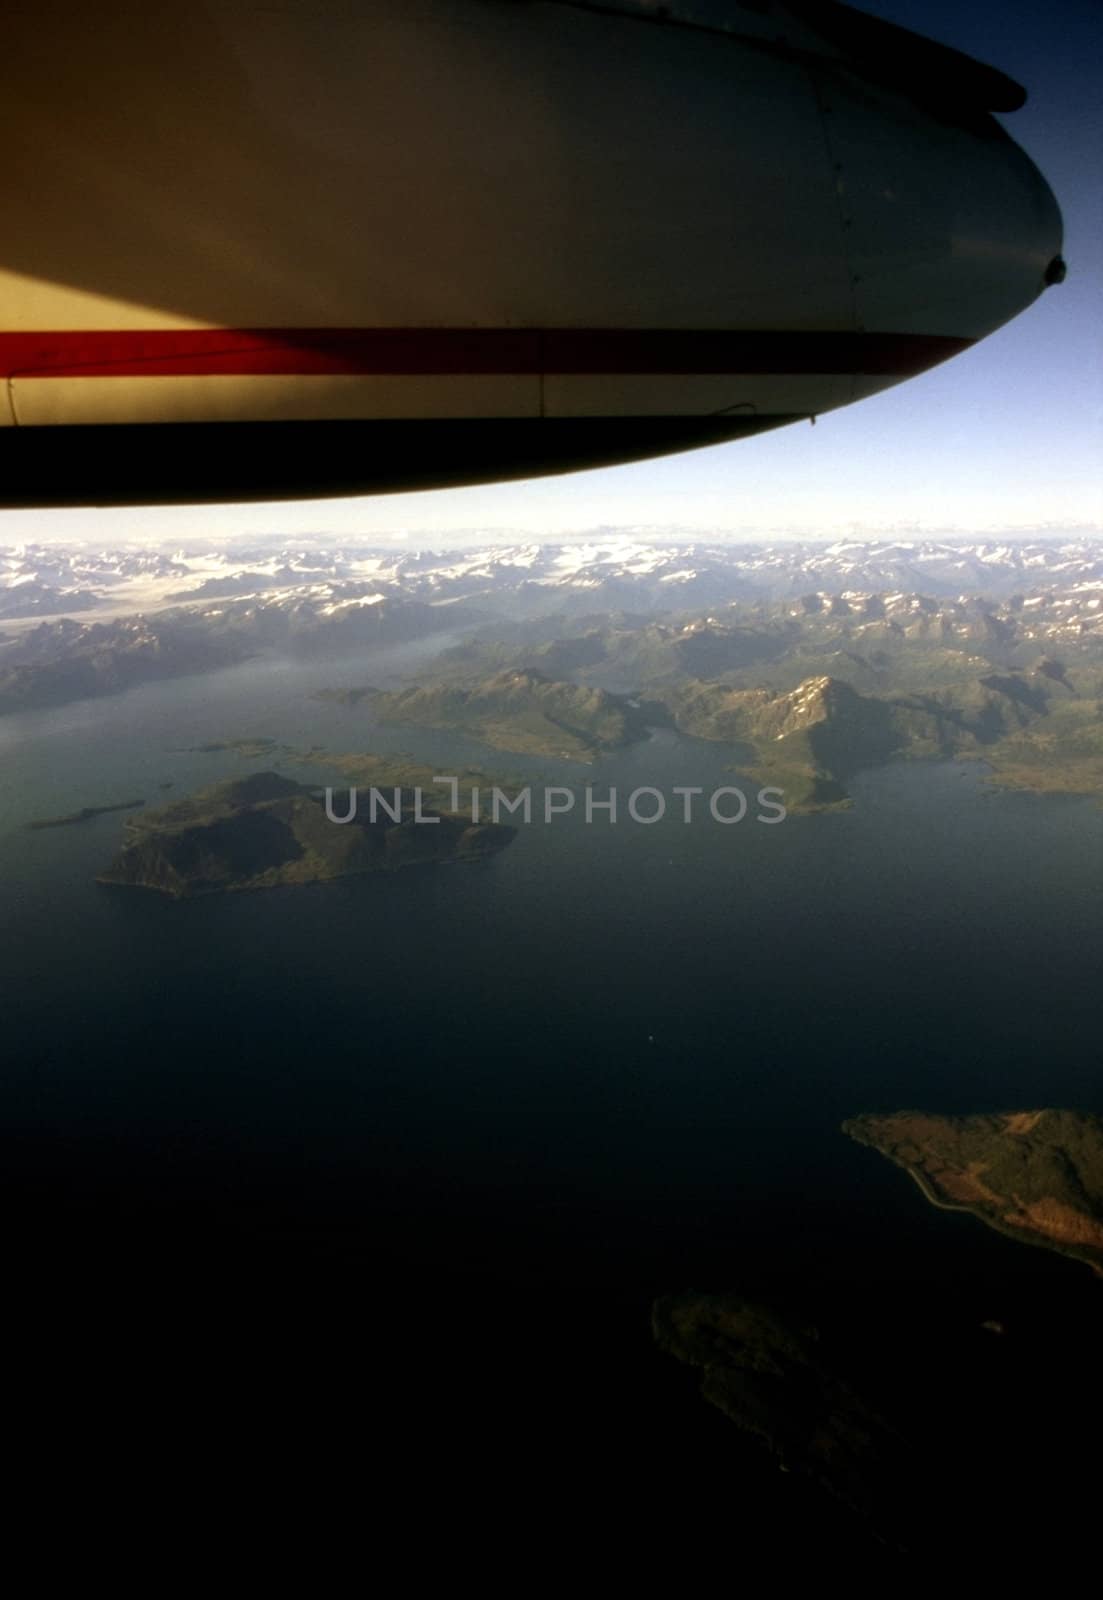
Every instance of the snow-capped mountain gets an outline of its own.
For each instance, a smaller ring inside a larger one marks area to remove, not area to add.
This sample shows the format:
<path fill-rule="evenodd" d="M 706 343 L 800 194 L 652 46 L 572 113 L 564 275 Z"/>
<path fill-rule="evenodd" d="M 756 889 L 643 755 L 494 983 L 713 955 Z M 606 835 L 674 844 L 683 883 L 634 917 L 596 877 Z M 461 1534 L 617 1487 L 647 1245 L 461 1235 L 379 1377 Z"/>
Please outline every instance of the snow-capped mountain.
<path fill-rule="evenodd" d="M 86 548 L 26 545 L 0 553 L 0 617 L 39 617 L 96 609 L 104 618 L 171 605 L 201 605 L 213 599 L 255 597 L 278 603 L 293 596 L 334 605 L 372 595 L 439 605 L 462 599 L 488 603 L 493 611 L 519 617 L 585 610 L 665 611 L 809 595 L 917 595 L 930 598 L 1035 596 L 1103 585 L 1103 541 L 915 541 L 729 544 L 655 544 L 628 537 L 603 537 L 572 543 L 488 545 L 465 551 L 354 546 L 235 545 L 231 551 L 91 551 Z"/>
<path fill-rule="evenodd" d="M 0 552 L 0 711 L 113 691 L 152 677 L 207 670 L 262 651 L 296 655 L 330 655 L 438 634 L 501 628 L 532 641 L 580 634 L 594 621 L 619 617 L 621 627 L 659 626 L 639 647 L 676 653 L 681 669 L 707 675 L 759 657 L 764 628 L 780 652 L 801 631 L 859 654 L 897 640 L 979 651 L 992 659 L 1009 659 L 1013 651 L 1103 643 L 1103 541 L 666 544 L 616 536 L 570 543 L 489 545 L 467 551 L 259 544 L 230 550 L 114 551 L 27 546 Z"/>

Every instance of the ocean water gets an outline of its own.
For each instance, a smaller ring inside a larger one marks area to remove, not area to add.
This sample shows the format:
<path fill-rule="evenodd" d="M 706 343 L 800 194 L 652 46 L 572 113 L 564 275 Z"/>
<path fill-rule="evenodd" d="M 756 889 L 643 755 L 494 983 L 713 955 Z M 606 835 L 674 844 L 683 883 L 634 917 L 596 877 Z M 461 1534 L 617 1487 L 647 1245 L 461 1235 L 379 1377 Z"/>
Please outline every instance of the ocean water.
<path fill-rule="evenodd" d="M 999 793 L 971 763 L 898 764 L 858 778 L 851 809 L 769 825 L 744 822 L 585 823 L 579 812 L 520 828 L 510 849 L 486 863 L 183 903 L 94 883 L 122 834 L 122 813 L 68 828 L 29 833 L 28 819 L 145 795 L 150 803 L 266 763 L 185 747 L 248 736 L 330 748 L 407 750 L 446 773 L 467 760 L 539 782 L 617 787 L 736 784 L 722 749 L 664 733 L 593 768 L 509 756 L 442 733 L 372 727 L 367 712 L 312 700 L 321 685 L 390 680 L 417 663 L 412 648 L 382 660 L 288 666 L 264 662 L 0 722 L 3 1024 L 0 1149 L 18 1300 L 28 1333 L 52 1346 L 76 1315 L 100 1330 L 115 1371 L 202 1370 L 216 1392 L 250 1391 L 278 1346 L 284 1398 L 289 1347 L 307 1352 L 315 1383 L 327 1372 L 344 1407 L 391 1441 L 435 1429 L 453 1442 L 479 1427 L 523 1477 L 550 1437 L 573 1440 L 592 1471 L 621 1473 L 662 1501 L 710 1502 L 739 1462 L 734 1430 L 695 1398 L 695 1377 L 651 1349 L 650 1301 L 683 1288 L 741 1289 L 811 1313 L 967 1327 L 996 1316 L 1042 1340 L 1093 1315 L 1098 1288 L 1085 1269 L 928 1206 L 903 1173 L 840 1134 L 842 1119 L 869 1110 L 979 1111 L 1061 1105 L 1103 1112 L 1097 1017 L 1103 866 L 1103 810 L 1089 802 Z"/>

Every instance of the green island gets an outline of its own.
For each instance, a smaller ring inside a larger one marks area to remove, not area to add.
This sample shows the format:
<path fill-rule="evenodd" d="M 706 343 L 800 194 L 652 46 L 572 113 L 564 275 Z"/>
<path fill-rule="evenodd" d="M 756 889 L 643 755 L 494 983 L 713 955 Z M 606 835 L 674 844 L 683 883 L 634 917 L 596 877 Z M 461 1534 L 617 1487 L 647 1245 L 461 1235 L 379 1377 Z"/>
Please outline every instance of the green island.
<path fill-rule="evenodd" d="M 819 1328 L 777 1308 L 746 1300 L 737 1294 L 690 1291 L 658 1299 L 652 1307 L 652 1332 L 659 1349 L 701 1372 L 701 1395 L 770 1455 L 781 1469 L 808 1478 L 895 1542 L 901 1531 L 896 1525 L 899 1506 L 913 1504 L 920 1474 L 916 1440 L 862 1386 L 858 1362 L 846 1362 L 844 1341 L 826 1339 Z"/>
<path fill-rule="evenodd" d="M 944 1434 L 934 1447 L 925 1416 L 901 1392 L 917 1354 L 903 1345 L 890 1360 L 890 1382 L 870 1374 L 866 1340 L 891 1332 L 807 1322 L 802 1315 L 731 1294 L 692 1290 L 658 1299 L 652 1307 L 652 1333 L 659 1350 L 701 1373 L 700 1397 L 721 1412 L 769 1462 L 823 1494 L 825 1510 L 837 1510 L 857 1541 L 865 1529 L 878 1545 L 906 1551 L 924 1539 L 931 1524 L 952 1515 L 957 1496 L 956 1475 L 937 1468 Z"/>
<path fill-rule="evenodd" d="M 744 690 L 722 684 L 694 681 L 668 692 L 667 702 L 675 728 L 696 738 L 729 744 L 735 757 L 734 769 L 762 784 L 781 788 L 789 810 L 817 810 L 849 803 L 845 780 L 860 768 L 887 760 L 897 748 L 891 717 L 881 703 L 862 696 L 841 681 L 825 676 L 807 679 L 790 692 L 780 693 L 764 688 Z"/>
<path fill-rule="evenodd" d="M 327 815 L 322 794 L 274 772 L 266 771 L 217 784 L 128 821 L 119 853 L 97 882 L 153 890 L 178 899 L 214 893 L 316 883 L 374 872 L 391 872 L 407 866 L 475 862 L 496 854 L 513 840 L 515 829 L 491 822 L 472 824 L 469 816 L 424 807 L 419 823 L 411 807 L 401 806 L 397 822 L 380 806 L 373 817 L 366 795 L 349 823 L 335 824 Z M 344 816 L 349 809 L 347 792 L 334 795 L 334 815 Z"/>
<path fill-rule="evenodd" d="M 492 789 L 496 788 L 505 796 L 513 797 L 523 787 L 517 778 L 499 776 L 469 765 L 461 765 L 447 775 L 456 781 L 457 793 L 454 798 L 451 783 L 442 783 L 434 767 L 419 762 L 410 754 L 332 753 L 316 748 L 304 753 L 292 753 L 293 764 L 319 767 L 357 788 L 368 789 L 375 787 L 383 791 L 399 788 L 408 793 L 420 788 L 425 805 L 449 809 L 458 797 L 460 812 L 470 805 L 473 794 L 477 791 L 480 797 L 480 815 L 487 810 Z"/>
<path fill-rule="evenodd" d="M 27 824 L 28 830 L 37 831 L 83 824 L 101 815 L 122 811 L 130 811 L 145 805 L 144 797 L 122 802 L 98 806 L 85 806 L 71 813 L 52 818 L 32 820 Z"/>
<path fill-rule="evenodd" d="M 1008 736 L 983 753 L 992 770 L 989 781 L 1001 787 L 1046 795 L 1103 796 L 1103 717 L 1100 700 L 1079 698 L 1049 708 L 1047 716 Z"/>
<path fill-rule="evenodd" d="M 520 667 L 465 681 L 433 681 L 390 692 L 368 688 L 323 690 L 320 696 L 350 706 L 366 703 L 379 723 L 427 727 L 462 733 L 498 749 L 589 763 L 600 755 L 648 737 L 648 716 L 631 698 L 599 688 L 551 678 L 532 668 Z"/>
<path fill-rule="evenodd" d="M 861 1116 L 842 1124 L 844 1133 L 888 1157 L 911 1175 L 932 1205 L 969 1212 L 991 1227 L 1023 1243 L 1041 1246 L 1087 1263 L 1103 1277 L 1103 1118 L 1077 1111 L 1046 1109 L 959 1117 L 937 1116 L 915 1111 Z"/>
<path fill-rule="evenodd" d="M 197 754 L 234 753 L 250 759 L 257 759 L 271 755 L 275 751 L 286 751 L 289 747 L 281 745 L 273 738 L 243 738 L 221 741 L 213 741 L 190 747 L 186 747 L 173 753 Z"/>
<path fill-rule="evenodd" d="M 514 797 L 523 786 L 520 779 L 465 764 L 455 766 L 447 776 L 456 780 L 455 792 L 450 782 L 441 782 L 437 770 L 406 752 L 379 754 L 371 752 L 332 752 L 317 743 L 304 750 L 272 740 L 234 738 L 191 747 L 186 753 L 232 753 L 251 759 L 259 755 L 279 753 L 281 767 L 322 769 L 325 779 L 363 789 L 377 788 L 385 792 L 398 788 L 410 796 L 416 788 L 421 790 L 423 806 L 446 809 L 470 810 L 474 795 L 480 796 L 477 821 L 491 808 L 491 793 L 496 787 L 504 797 Z M 322 691 L 313 698 L 326 698 L 339 691 Z M 171 782 L 158 785 L 163 789 L 174 787 Z"/>

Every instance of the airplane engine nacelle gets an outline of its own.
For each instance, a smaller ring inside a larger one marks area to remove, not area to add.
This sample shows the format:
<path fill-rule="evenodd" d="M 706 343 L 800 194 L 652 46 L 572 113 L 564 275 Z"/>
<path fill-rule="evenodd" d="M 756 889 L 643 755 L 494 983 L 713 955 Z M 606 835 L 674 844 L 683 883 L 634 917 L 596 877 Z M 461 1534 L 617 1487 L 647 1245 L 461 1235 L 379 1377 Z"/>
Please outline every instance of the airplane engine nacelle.
<path fill-rule="evenodd" d="M 1060 212 L 1043 178 L 990 113 L 1020 104 L 1023 92 L 994 70 L 828 0 L 679 0 L 662 8 L 641 0 L 286 0 L 276 9 L 247 0 L 154 0 L 142 10 L 115 0 L 47 0 L 5 17 L 0 92 L 5 158 L 0 186 L 0 505 L 259 498 L 433 487 L 612 463 L 752 434 L 859 400 L 961 351 L 1030 304 L 1062 272 Z"/>

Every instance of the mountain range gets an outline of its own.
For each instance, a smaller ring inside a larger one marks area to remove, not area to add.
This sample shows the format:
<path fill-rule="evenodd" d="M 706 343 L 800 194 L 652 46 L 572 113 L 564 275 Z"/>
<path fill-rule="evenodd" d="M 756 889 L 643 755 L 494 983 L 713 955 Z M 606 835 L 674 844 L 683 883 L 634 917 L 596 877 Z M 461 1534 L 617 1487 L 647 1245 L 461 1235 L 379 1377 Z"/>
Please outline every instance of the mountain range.
<path fill-rule="evenodd" d="M 0 557 L 0 596 L 9 611 L 0 636 L 0 715 L 118 691 L 149 680 L 212 670 L 262 655 L 317 659 L 362 657 L 368 682 L 375 650 L 409 640 L 439 638 L 439 651 L 414 684 L 369 695 L 374 720 L 460 729 L 497 748 L 587 760 L 634 740 L 662 721 L 688 735 L 731 744 L 734 761 L 790 788 L 797 805 L 844 799 L 847 778 L 862 767 L 899 755 L 983 754 L 1009 784 L 1103 793 L 1103 543 L 1096 541 L 811 543 L 674 546 L 609 539 L 574 544 L 497 546 L 457 552 L 259 544 L 227 552 L 134 550 L 98 554 L 87 549 L 23 546 Z M 43 614 L 49 596 L 81 598 L 77 616 Z"/>
<path fill-rule="evenodd" d="M 573 608 L 660 611 L 814 594 L 919 594 L 938 599 L 980 595 L 994 599 L 1090 585 L 1103 594 L 1103 543 L 1099 539 L 1000 541 L 871 541 L 653 544 L 626 537 L 604 537 L 567 543 L 490 544 L 464 551 L 340 544 L 321 540 L 296 547 L 262 541 L 217 552 L 208 548 L 91 550 L 84 546 L 22 545 L 0 550 L 0 617 L 32 614 L 17 608 L 33 599 L 37 615 L 61 615 L 74 608 L 78 592 L 105 613 L 244 596 L 287 599 L 292 593 L 319 605 L 344 603 L 353 584 L 362 586 L 357 597 L 420 599 L 430 603 L 470 600 L 491 601 L 495 612 L 526 616 Z"/>

